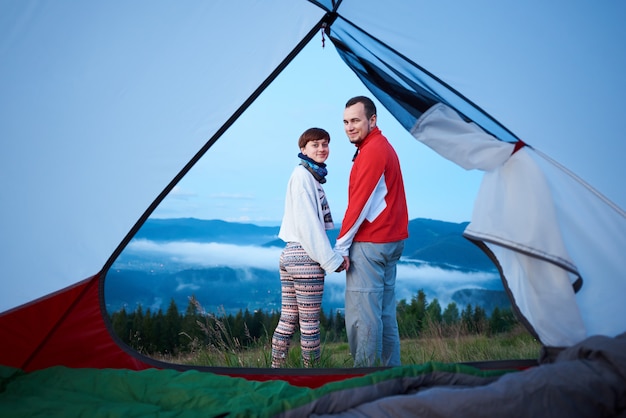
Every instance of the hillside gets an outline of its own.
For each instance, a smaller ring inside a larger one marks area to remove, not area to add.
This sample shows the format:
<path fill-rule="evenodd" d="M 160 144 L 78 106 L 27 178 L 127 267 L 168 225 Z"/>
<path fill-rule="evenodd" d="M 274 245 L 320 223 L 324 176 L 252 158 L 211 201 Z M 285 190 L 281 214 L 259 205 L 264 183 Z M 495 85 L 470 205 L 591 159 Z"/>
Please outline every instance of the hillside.
<path fill-rule="evenodd" d="M 146 239 L 157 242 L 172 241 L 216 242 L 246 245 L 263 245 L 277 238 L 279 227 L 263 227 L 252 224 L 236 223 L 219 220 L 203 220 L 192 218 L 175 218 L 173 219 L 148 219 L 135 236 L 135 239 Z"/>
<path fill-rule="evenodd" d="M 409 237 L 406 241 L 403 257 L 444 267 L 449 266 L 462 269 L 480 271 L 494 269 L 493 263 L 479 248 L 461 235 L 468 223 L 454 223 L 429 219 L 418 218 L 409 221 Z M 263 227 L 252 224 L 236 223 L 219 220 L 203 220 L 192 218 L 177 218 L 175 219 L 148 219 L 136 235 L 134 239 L 145 239 L 157 242 L 184 241 L 199 242 L 215 242 L 242 245 L 277 246 L 282 247 L 285 243 L 277 238 L 279 227 Z M 331 243 L 335 243 L 339 228 L 327 232 Z"/>
<path fill-rule="evenodd" d="M 277 238 L 279 227 L 263 227 L 251 224 L 184 218 L 180 219 L 149 219 L 116 261 L 107 275 L 105 287 L 105 301 L 108 312 L 116 311 L 124 307 L 133 310 L 140 305 L 153 311 L 166 310 L 172 298 L 180 310 L 186 309 L 190 295 L 195 296 L 207 311 L 276 310 L 280 309 L 280 284 L 277 273 L 278 258 L 284 243 Z M 455 302 L 462 307 L 469 303 L 482 305 L 489 313 L 494 306 L 501 306 L 507 302 L 495 268 L 487 257 L 473 244 L 461 235 L 467 223 L 452 223 L 427 219 L 413 219 L 409 225 L 409 233 L 397 280 L 398 299 L 410 299 L 422 288 L 430 299 L 437 298 L 442 303 Z M 324 297 L 324 310 L 329 311 L 343 308 L 344 275 L 333 274 L 327 279 Z M 337 229 L 328 232 L 330 240 L 334 242 L 338 233 Z"/>

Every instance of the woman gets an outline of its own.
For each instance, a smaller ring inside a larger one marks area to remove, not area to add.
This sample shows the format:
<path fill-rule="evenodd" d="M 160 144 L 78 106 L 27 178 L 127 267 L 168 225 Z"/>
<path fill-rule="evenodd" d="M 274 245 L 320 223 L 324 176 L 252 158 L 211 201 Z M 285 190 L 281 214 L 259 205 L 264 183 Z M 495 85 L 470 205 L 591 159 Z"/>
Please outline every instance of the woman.
<path fill-rule="evenodd" d="M 304 367 L 311 367 L 320 359 L 320 313 L 326 272 L 341 271 L 345 268 L 343 257 L 334 251 L 325 232 L 334 227 L 330 210 L 323 187 L 327 171 L 325 162 L 329 155 L 330 136 L 325 130 L 318 128 L 310 128 L 301 135 L 298 142 L 300 163 L 293 171 L 288 183 L 285 204 L 285 211 L 278 237 L 287 243 L 281 255 L 279 265 L 282 293 L 282 302 L 280 319 L 272 339 L 272 367 L 280 367 L 285 365 L 291 340 L 299 321 L 301 337 L 301 348 Z"/>

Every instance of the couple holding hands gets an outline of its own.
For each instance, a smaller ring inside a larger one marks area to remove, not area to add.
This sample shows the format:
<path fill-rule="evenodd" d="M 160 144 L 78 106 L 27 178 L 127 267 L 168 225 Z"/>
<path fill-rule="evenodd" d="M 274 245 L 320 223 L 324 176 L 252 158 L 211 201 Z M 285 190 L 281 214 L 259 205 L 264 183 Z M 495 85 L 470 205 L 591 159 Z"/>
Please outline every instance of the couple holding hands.
<path fill-rule="evenodd" d="M 377 126 L 376 107 L 372 100 L 364 96 L 356 96 L 346 103 L 343 117 L 344 129 L 349 139 L 357 148 L 349 179 L 348 204 L 334 249 L 325 231 L 335 228 L 323 186 L 327 172 L 325 162 L 329 155 L 330 136 L 324 129 L 310 128 L 301 135 L 298 142 L 300 163 L 294 170 L 288 182 L 284 215 L 278 237 L 287 243 L 279 259 L 282 298 L 280 319 L 272 337 L 272 367 L 281 367 L 285 365 L 292 336 L 300 325 L 302 359 L 305 367 L 314 367 L 320 358 L 320 313 L 326 272 L 346 272 L 345 310 L 346 329 L 351 354 L 357 367 L 400 366 L 400 342 L 396 317 L 395 283 L 396 279 L 396 266 L 404 247 L 404 241 L 408 236 L 408 212 L 401 170 L 396 152 Z"/>

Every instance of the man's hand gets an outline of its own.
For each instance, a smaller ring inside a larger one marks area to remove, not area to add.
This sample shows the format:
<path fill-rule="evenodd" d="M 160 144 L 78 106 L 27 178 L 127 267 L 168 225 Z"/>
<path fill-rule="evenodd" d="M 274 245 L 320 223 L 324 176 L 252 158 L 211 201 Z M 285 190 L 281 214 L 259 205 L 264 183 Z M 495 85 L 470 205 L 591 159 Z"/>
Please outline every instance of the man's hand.
<path fill-rule="evenodd" d="M 343 256 L 344 260 L 343 267 L 344 265 L 344 270 L 348 270 L 350 266 L 350 261 L 348 256 Z"/>
<path fill-rule="evenodd" d="M 342 264 L 334 271 L 336 272 L 340 272 L 346 270 L 348 270 L 350 263 L 349 259 L 347 256 L 343 256 L 344 260 Z"/>

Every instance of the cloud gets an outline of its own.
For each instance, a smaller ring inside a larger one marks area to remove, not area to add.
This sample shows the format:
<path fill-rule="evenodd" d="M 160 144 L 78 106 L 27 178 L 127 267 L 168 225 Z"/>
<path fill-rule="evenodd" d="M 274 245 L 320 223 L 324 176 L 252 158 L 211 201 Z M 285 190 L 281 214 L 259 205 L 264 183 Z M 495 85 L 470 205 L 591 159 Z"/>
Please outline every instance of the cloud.
<path fill-rule="evenodd" d="M 181 279 L 177 279 L 178 283 L 178 284 L 175 290 L 177 292 L 181 292 L 187 290 L 196 291 L 200 289 L 201 288 L 198 284 L 190 283 L 183 283 Z"/>
<path fill-rule="evenodd" d="M 219 243 L 175 242 L 160 243 L 147 240 L 133 240 L 127 248 L 128 251 L 161 260 L 166 259 L 179 266 L 184 265 L 191 267 L 217 267 L 222 266 L 241 269 L 239 279 L 254 282 L 256 278 L 250 268 L 274 271 L 278 269 L 278 262 L 282 248 L 272 247 L 247 246 Z M 503 289 L 498 273 L 492 272 L 467 272 L 456 270 L 449 270 L 431 266 L 400 263 L 397 268 L 396 291 L 397 302 L 403 299 L 409 302 L 422 289 L 430 302 L 436 297 L 443 308 L 452 301 L 452 295 L 455 291 L 468 288 Z M 342 306 L 345 298 L 345 273 L 329 273 L 325 278 L 326 284 L 324 295 L 325 303 Z M 187 287 L 193 290 L 196 284 L 179 282 L 177 291 Z"/>
<path fill-rule="evenodd" d="M 436 297 L 443 309 L 452 301 L 452 294 L 458 290 L 469 288 L 501 289 L 501 282 L 498 274 L 489 272 L 465 272 L 457 270 L 448 270 L 426 265 L 399 264 L 397 269 L 396 284 L 396 297 L 397 301 L 404 299 L 408 302 L 417 295 L 419 290 L 423 290 L 429 303 Z M 345 273 L 333 273 L 326 276 L 325 299 L 332 303 L 343 303 L 345 288 Z"/>
<path fill-rule="evenodd" d="M 168 198 L 176 199 L 181 200 L 186 200 L 192 198 L 198 197 L 197 193 L 185 190 L 178 185 L 175 185 L 168 195 Z"/>
<path fill-rule="evenodd" d="M 439 301 L 441 305 L 445 307 L 451 300 L 451 296 L 455 291 L 466 288 L 487 288 L 492 289 L 501 286 L 499 274 L 489 272 L 465 272 L 457 270 L 448 270 L 425 265 L 418 266 L 409 264 L 399 264 L 397 272 L 396 294 L 397 300 L 406 299 L 408 303 L 413 298 L 419 290 L 424 290 L 429 301 L 436 297 Z"/>
<path fill-rule="evenodd" d="M 152 312 L 158 312 L 158 310 L 162 308 L 164 302 L 162 297 L 155 297 L 152 304 L 148 307 Z"/>
<path fill-rule="evenodd" d="M 188 264 L 192 266 L 209 267 L 223 266 L 235 268 L 251 267 L 270 270 L 278 269 L 278 262 L 282 248 L 274 247 L 245 246 L 219 243 L 208 243 L 186 242 L 179 241 L 162 243 L 146 240 L 134 240 L 126 247 L 129 251 L 152 254 L 167 258 L 178 263 Z"/>
<path fill-rule="evenodd" d="M 324 303 L 333 306 L 339 306 L 343 307 L 345 299 L 345 275 L 340 283 L 326 280 L 325 284 L 324 293 Z"/>

